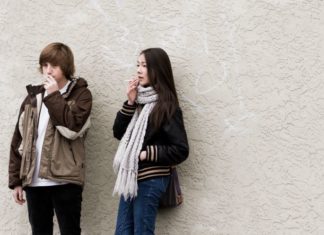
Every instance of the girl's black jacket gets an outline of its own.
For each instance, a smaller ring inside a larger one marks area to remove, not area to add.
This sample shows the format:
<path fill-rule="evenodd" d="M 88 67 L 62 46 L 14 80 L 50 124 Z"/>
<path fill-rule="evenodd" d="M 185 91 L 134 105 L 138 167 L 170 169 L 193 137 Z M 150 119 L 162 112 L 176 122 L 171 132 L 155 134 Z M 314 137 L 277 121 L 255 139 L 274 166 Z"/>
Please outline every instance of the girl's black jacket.
<path fill-rule="evenodd" d="M 138 180 L 148 179 L 154 177 L 170 175 L 170 166 L 176 165 L 186 160 L 189 154 L 189 148 L 187 136 L 184 125 L 181 108 L 177 108 L 170 121 L 163 124 L 157 131 L 153 131 L 149 121 L 148 123 L 142 149 L 147 151 L 147 158 L 143 161 L 139 161 Z M 138 106 L 137 104 L 132 105 L 128 105 L 126 100 L 122 108 L 117 114 L 114 122 L 113 129 L 114 137 L 120 140 L 123 136 Z"/>

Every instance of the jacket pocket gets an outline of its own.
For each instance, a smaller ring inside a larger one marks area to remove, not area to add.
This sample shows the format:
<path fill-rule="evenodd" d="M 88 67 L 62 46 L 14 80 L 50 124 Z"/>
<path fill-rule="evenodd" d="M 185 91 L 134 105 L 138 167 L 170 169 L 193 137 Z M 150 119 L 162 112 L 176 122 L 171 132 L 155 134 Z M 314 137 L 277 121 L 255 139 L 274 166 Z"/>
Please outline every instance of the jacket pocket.
<path fill-rule="evenodd" d="M 50 170 L 52 177 L 59 178 L 75 180 L 79 180 L 81 179 L 83 164 L 83 156 L 79 155 L 79 151 L 84 152 L 84 147 L 80 145 L 79 148 L 81 148 L 80 150 L 75 146 L 79 141 L 78 139 L 72 141 L 67 139 L 63 137 L 60 133 L 56 132 L 54 144 L 51 161 Z"/>

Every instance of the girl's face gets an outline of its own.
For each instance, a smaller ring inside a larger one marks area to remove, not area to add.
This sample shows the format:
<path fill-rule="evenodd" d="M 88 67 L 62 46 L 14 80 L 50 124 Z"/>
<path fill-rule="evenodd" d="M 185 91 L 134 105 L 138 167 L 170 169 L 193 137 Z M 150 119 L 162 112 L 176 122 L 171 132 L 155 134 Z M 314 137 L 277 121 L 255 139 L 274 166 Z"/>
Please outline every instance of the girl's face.
<path fill-rule="evenodd" d="M 139 84 L 144 87 L 150 85 L 150 80 L 149 82 L 147 67 L 145 58 L 144 54 L 142 54 L 138 57 L 137 66 L 137 73 Z"/>

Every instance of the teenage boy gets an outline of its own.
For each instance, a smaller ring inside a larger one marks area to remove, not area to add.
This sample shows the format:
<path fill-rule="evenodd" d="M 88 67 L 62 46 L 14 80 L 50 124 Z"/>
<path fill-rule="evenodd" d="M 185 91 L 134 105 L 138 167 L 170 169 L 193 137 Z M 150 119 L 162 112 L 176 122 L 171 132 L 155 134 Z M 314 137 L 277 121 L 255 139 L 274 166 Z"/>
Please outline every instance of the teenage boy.
<path fill-rule="evenodd" d="M 85 158 L 85 150 L 84 141 L 86 132 L 90 125 L 90 115 L 92 104 L 92 97 L 85 79 L 74 77 L 75 68 L 72 50 L 66 45 L 61 43 L 51 43 L 42 50 L 39 59 L 40 71 L 44 78 L 43 84 L 37 86 L 27 85 L 27 96 L 21 106 L 10 149 L 9 172 L 9 188 L 13 189 L 13 197 L 16 203 L 21 205 L 25 202 L 23 190 L 26 194 L 29 219 L 33 235 L 53 235 L 53 216 L 55 211 L 59 226 L 62 235 L 72 235 L 81 233 L 80 223 L 82 194 L 85 168 L 84 162 Z"/>

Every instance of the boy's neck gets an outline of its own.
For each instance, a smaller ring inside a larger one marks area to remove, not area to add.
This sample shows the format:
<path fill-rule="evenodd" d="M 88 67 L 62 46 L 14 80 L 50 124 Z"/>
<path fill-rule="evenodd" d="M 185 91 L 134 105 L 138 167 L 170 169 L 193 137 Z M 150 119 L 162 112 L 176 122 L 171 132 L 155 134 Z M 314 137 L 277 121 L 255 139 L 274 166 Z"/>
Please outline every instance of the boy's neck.
<path fill-rule="evenodd" d="M 69 79 L 64 78 L 66 79 L 62 79 L 61 81 L 57 83 L 58 85 L 59 90 L 60 90 L 67 84 L 68 80 Z"/>

